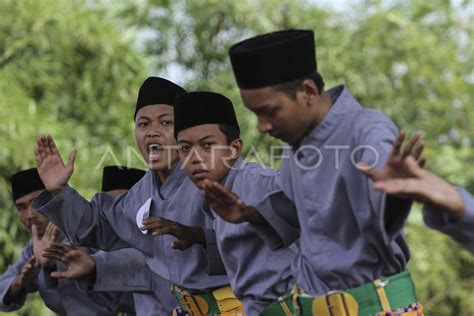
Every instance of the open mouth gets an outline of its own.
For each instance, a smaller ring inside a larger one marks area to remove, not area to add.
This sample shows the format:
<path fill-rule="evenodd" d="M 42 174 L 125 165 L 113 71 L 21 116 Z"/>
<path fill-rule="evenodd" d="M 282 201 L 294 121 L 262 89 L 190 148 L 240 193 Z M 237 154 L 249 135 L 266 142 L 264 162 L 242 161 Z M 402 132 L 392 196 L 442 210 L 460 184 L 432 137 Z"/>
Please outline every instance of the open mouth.
<path fill-rule="evenodd" d="M 162 155 L 164 149 L 163 145 L 162 145 L 158 143 L 151 143 L 147 146 L 149 162 L 150 161 L 155 161 L 159 159 Z"/>
<path fill-rule="evenodd" d="M 198 180 L 201 180 L 206 178 L 209 172 L 207 170 L 203 169 L 197 169 L 192 172 L 193 177 Z"/>

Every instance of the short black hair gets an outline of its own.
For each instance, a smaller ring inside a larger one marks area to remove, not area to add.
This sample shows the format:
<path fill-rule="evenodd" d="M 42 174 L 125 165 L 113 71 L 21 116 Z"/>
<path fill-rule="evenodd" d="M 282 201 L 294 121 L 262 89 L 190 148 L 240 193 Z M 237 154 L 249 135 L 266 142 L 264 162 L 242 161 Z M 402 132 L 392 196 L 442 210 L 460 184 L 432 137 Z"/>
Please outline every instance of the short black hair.
<path fill-rule="evenodd" d="M 219 124 L 218 126 L 220 130 L 226 137 L 227 145 L 229 145 L 235 140 L 240 138 L 240 133 L 239 129 L 233 126 L 225 125 L 223 124 Z"/>
<path fill-rule="evenodd" d="M 291 99 L 296 100 L 296 96 L 297 90 L 300 85 L 304 80 L 309 79 L 314 81 L 318 89 L 318 92 L 321 93 L 324 88 L 324 81 L 321 75 L 317 71 L 298 79 L 293 80 L 272 86 L 273 89 L 280 91 L 288 95 Z"/>

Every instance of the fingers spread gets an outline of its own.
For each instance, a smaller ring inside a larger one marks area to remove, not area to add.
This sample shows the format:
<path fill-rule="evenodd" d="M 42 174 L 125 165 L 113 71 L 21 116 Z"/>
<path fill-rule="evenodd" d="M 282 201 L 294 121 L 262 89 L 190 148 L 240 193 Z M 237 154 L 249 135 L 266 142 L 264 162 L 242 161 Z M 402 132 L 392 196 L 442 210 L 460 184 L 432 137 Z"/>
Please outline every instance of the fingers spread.
<path fill-rule="evenodd" d="M 405 132 L 401 130 L 396 140 L 395 141 L 394 145 L 392 149 L 392 153 L 393 155 L 397 155 L 400 154 L 401 147 L 403 143 L 405 136 Z"/>
<path fill-rule="evenodd" d="M 368 176 L 369 178 L 374 179 L 375 177 L 375 172 L 369 165 L 364 162 L 360 162 L 356 164 L 356 168 L 360 171 Z"/>
<path fill-rule="evenodd" d="M 74 164 L 77 152 L 77 150 L 75 149 L 73 150 L 72 150 L 70 154 L 69 154 L 67 166 L 68 170 L 73 171 L 74 169 Z"/>
<path fill-rule="evenodd" d="M 420 139 L 421 135 L 420 133 L 416 133 L 412 136 L 411 136 L 407 144 L 404 148 L 402 153 L 402 157 L 406 157 L 411 154 L 412 154 L 413 150 L 413 149 L 418 141 Z"/>
<path fill-rule="evenodd" d="M 39 152 L 39 151 L 37 144 L 34 148 L 34 154 L 37 167 L 39 167 L 42 163 L 42 158 Z"/>
<path fill-rule="evenodd" d="M 43 160 L 46 158 L 46 154 L 42 140 L 42 136 L 40 136 L 37 139 L 37 143 L 38 153 L 40 156 L 42 161 Z"/>

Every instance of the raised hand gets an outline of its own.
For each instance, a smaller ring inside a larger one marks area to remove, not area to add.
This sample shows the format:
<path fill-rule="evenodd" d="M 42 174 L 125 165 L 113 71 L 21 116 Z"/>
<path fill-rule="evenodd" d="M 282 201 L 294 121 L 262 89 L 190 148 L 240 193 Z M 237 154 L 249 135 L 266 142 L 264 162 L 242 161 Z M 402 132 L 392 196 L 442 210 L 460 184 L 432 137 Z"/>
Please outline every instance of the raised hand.
<path fill-rule="evenodd" d="M 245 222 L 258 223 L 264 223 L 265 221 L 258 211 L 253 207 L 248 206 L 235 194 L 217 182 L 212 182 L 206 179 L 203 184 L 204 195 L 214 212 L 215 212 L 225 221 L 236 224 Z"/>
<path fill-rule="evenodd" d="M 46 228 L 43 236 L 38 236 L 37 228 L 35 224 L 32 225 L 33 245 L 33 250 L 35 259 L 37 263 L 44 267 L 50 267 L 54 266 L 55 262 L 47 258 L 43 257 L 43 253 L 52 243 L 56 241 L 58 234 L 58 227 L 51 222 L 49 222 Z"/>
<path fill-rule="evenodd" d="M 47 190 L 53 193 L 60 193 L 66 186 L 68 181 L 74 170 L 74 162 L 77 151 L 73 150 L 69 155 L 67 165 L 65 165 L 51 135 L 46 136 L 42 135 L 37 138 L 37 144 L 34 150 L 38 173 Z"/>
<path fill-rule="evenodd" d="M 40 270 L 40 265 L 36 263 L 35 256 L 31 256 L 22 268 L 20 274 L 13 280 L 7 293 L 4 298 L 4 303 L 8 305 L 12 302 L 22 293 L 26 286 L 34 280 L 37 276 Z"/>
<path fill-rule="evenodd" d="M 204 232 L 201 227 L 192 227 L 180 224 L 180 223 L 169 220 L 159 217 L 150 217 L 143 220 L 143 225 L 142 229 L 151 230 L 153 236 L 172 235 L 178 238 L 171 245 L 173 249 L 185 250 L 196 244 L 206 245 L 206 241 Z"/>
<path fill-rule="evenodd" d="M 51 273 L 51 277 L 56 278 L 65 278 L 69 279 L 74 278 L 83 278 L 95 273 L 95 262 L 88 253 L 77 247 L 54 242 L 50 247 L 45 250 L 43 256 L 51 260 L 63 262 L 67 267 L 67 271 L 55 271 Z"/>
<path fill-rule="evenodd" d="M 412 136 L 406 145 L 402 148 L 403 142 L 406 134 L 402 131 L 397 138 L 384 166 L 380 170 L 376 171 L 367 166 L 365 163 L 359 163 L 357 166 L 358 169 L 375 181 L 381 181 L 386 179 L 401 178 L 405 178 L 410 176 L 410 170 L 408 170 L 407 159 L 410 158 L 416 160 L 420 168 L 423 168 L 426 162 L 426 158 L 421 156 L 425 145 L 421 139 L 421 135 L 417 133 Z"/>
<path fill-rule="evenodd" d="M 410 198 L 436 207 L 447 212 L 452 219 L 457 219 L 462 217 L 464 213 L 465 207 L 459 192 L 448 182 L 436 175 L 423 169 L 424 164 L 426 160 L 421 158 L 421 151 L 418 147 L 413 154 L 412 150 L 417 139 L 416 135 L 412 137 L 406 149 L 400 155 L 400 149 L 402 145 L 404 134 L 400 133 L 394 148 L 383 169 L 378 172 L 368 169 L 363 166 L 358 166 L 360 170 L 374 180 L 374 189 L 383 191 L 388 194 L 404 198 Z"/>

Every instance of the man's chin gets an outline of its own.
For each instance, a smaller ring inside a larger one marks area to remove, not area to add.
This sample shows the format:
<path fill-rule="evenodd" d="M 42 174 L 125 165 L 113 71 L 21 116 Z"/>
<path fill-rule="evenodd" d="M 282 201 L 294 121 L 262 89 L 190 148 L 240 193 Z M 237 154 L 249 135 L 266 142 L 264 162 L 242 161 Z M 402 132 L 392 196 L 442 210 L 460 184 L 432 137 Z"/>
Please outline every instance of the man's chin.
<path fill-rule="evenodd" d="M 201 190 L 205 189 L 204 188 L 203 186 L 204 180 L 200 180 L 196 181 L 193 181 L 193 182 L 196 186 L 197 187 Z"/>
<path fill-rule="evenodd" d="M 170 161 L 167 161 L 158 160 L 154 161 L 149 161 L 148 163 L 148 167 L 150 170 L 158 172 L 159 171 L 167 171 L 173 168 L 174 164 Z"/>

